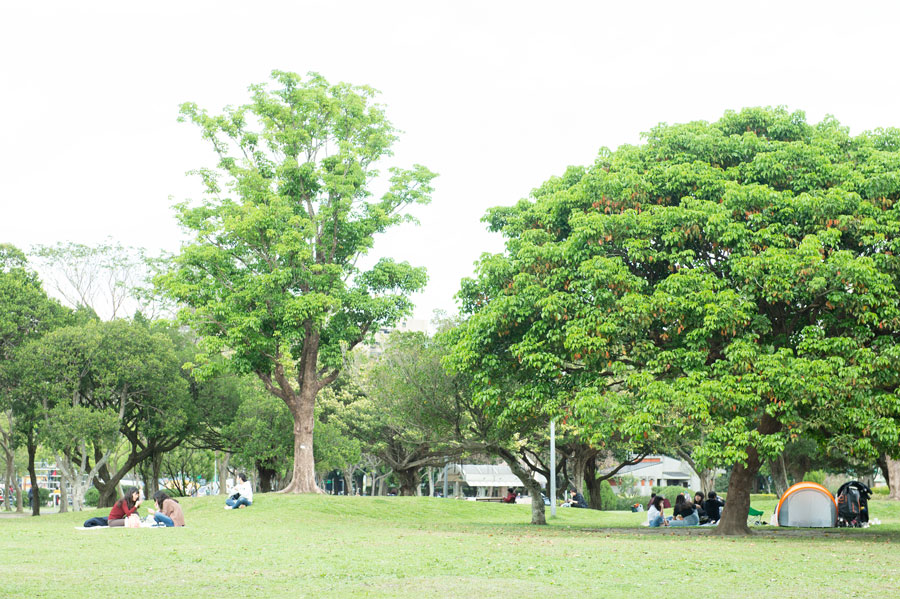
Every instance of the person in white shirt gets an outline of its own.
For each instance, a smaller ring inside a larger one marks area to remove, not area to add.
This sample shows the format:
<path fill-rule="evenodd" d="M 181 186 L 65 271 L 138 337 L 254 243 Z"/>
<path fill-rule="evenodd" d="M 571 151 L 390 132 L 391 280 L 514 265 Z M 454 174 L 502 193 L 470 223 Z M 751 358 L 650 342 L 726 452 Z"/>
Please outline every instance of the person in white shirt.
<path fill-rule="evenodd" d="M 238 474 L 239 482 L 236 486 L 232 488 L 232 492 L 226 501 L 225 509 L 234 509 L 241 508 L 252 505 L 253 495 L 252 486 L 248 479 L 246 474 L 242 473 Z"/>
<path fill-rule="evenodd" d="M 665 518 L 663 511 L 663 499 L 662 495 L 657 495 L 652 501 L 648 510 L 648 516 L 647 525 L 650 527 L 669 526 Z"/>

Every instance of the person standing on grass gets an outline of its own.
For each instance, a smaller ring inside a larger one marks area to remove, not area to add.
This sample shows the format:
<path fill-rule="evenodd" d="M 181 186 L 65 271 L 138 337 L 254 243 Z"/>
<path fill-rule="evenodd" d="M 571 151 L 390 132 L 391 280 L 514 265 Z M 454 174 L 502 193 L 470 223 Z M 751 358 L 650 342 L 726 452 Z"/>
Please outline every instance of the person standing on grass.
<path fill-rule="evenodd" d="M 232 495 L 226 501 L 225 509 L 234 509 L 241 508 L 252 505 L 253 495 L 252 486 L 249 481 L 246 474 L 241 473 L 237 475 L 240 481 L 232 490 Z"/>
<path fill-rule="evenodd" d="M 154 509 L 148 509 L 148 513 L 153 514 L 155 521 L 169 527 L 184 527 L 185 523 L 182 509 L 180 505 L 176 500 L 171 498 L 163 491 L 158 491 L 153 498 L 157 506 L 159 511 L 154 512 Z"/>
<path fill-rule="evenodd" d="M 108 526 L 113 527 L 120 527 L 125 526 L 125 519 L 129 516 L 136 513 L 141 502 L 139 490 L 135 487 L 129 487 L 125 489 L 123 497 L 115 503 L 110 512 L 108 518 Z"/>

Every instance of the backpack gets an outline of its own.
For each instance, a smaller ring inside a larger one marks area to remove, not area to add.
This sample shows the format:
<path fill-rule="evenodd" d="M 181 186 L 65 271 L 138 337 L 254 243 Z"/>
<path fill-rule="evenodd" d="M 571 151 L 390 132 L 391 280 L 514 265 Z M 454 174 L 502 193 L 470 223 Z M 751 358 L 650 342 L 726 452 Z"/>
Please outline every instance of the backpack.
<path fill-rule="evenodd" d="M 843 527 L 861 527 L 864 523 L 868 522 L 868 510 L 867 501 L 871 496 L 871 490 L 865 485 L 857 481 L 851 481 L 844 484 L 840 487 L 836 498 L 838 510 L 838 526 Z"/>

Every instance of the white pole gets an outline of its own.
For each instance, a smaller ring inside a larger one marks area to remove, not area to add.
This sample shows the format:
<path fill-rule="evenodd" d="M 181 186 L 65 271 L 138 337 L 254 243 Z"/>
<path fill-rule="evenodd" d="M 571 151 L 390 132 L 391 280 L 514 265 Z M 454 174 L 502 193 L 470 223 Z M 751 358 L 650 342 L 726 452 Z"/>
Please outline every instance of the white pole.
<path fill-rule="evenodd" d="M 555 420 L 551 420 L 550 427 L 550 486 L 551 516 L 556 517 L 556 459 L 555 436 Z"/>

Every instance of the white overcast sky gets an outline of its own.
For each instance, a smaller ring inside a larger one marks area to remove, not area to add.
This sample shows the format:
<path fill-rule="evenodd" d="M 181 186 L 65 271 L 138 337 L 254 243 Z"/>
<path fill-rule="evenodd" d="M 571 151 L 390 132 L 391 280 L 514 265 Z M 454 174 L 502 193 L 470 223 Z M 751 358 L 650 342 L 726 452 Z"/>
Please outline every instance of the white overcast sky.
<path fill-rule="evenodd" d="M 23 247 L 67 241 L 94 244 L 109 239 L 154 250 L 177 250 L 183 238 L 171 211 L 171 203 L 200 195 L 185 171 L 214 162 L 194 127 L 176 122 L 178 104 L 191 100 L 212 111 L 246 101 L 248 84 L 265 81 L 272 69 L 322 73 L 328 80 L 370 85 L 380 90 L 390 118 L 403 133 L 391 163 L 401 166 L 419 162 L 439 173 L 432 205 L 415 211 L 422 225 L 395 230 L 377 239 L 375 252 L 428 267 L 429 288 L 415 297 L 417 318 L 429 319 L 435 308 L 455 312 L 454 293 L 481 253 L 502 248 L 499 237 L 486 233 L 480 220 L 489 206 L 512 204 L 568 165 L 591 163 L 599 147 L 640 142 L 640 133 L 659 123 L 718 119 L 726 109 L 779 104 L 806 111 L 811 122 L 831 113 L 855 133 L 881 126 L 900 126 L 900 3 L 855 1 L 565 2 L 443 2 L 255 1 L 53 2 L 0 0 L 0 241 Z"/>

